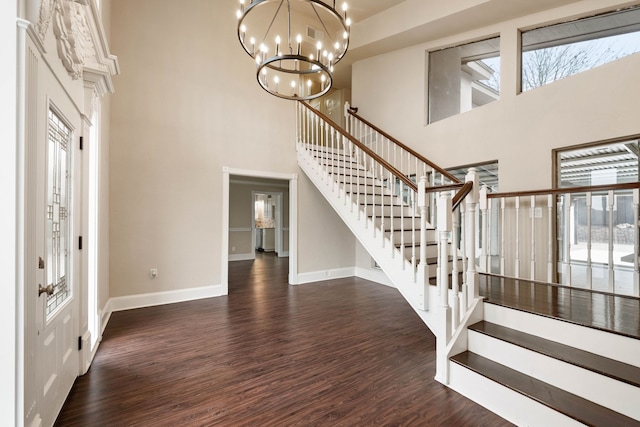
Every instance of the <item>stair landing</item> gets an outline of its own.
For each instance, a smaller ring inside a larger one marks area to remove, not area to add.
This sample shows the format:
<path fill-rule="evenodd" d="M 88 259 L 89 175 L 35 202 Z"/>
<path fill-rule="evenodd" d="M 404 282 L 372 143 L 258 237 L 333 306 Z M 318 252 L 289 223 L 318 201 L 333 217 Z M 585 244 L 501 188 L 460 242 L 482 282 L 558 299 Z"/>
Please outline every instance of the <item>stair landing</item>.
<path fill-rule="evenodd" d="M 582 289 L 486 274 L 479 274 L 479 291 L 481 296 L 485 297 L 485 302 L 560 320 L 640 340 L 640 298 L 617 295 Z"/>

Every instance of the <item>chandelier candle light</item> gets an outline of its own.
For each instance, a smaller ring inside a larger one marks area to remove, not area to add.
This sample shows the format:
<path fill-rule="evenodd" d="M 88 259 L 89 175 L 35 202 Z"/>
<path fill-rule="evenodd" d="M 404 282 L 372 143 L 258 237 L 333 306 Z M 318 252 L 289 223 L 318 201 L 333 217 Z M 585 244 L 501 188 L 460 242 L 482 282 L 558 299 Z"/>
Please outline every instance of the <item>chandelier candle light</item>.
<path fill-rule="evenodd" d="M 332 86 L 334 66 L 346 55 L 349 43 L 349 30 L 351 22 L 347 15 L 347 3 L 342 4 L 342 14 L 337 11 L 335 1 L 307 0 L 239 0 L 240 6 L 237 12 L 238 24 L 237 28 L 239 41 L 244 49 L 254 60 L 257 65 L 256 77 L 261 87 L 268 92 L 281 98 L 296 100 L 310 100 L 326 94 Z"/>

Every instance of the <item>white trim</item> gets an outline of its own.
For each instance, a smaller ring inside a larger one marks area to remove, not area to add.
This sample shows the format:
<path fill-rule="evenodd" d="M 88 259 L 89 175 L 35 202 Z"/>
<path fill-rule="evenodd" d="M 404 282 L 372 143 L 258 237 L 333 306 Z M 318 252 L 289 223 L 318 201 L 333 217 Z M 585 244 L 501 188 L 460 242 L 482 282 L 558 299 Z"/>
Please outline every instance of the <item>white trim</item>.
<path fill-rule="evenodd" d="M 103 336 L 104 332 L 109 321 L 113 311 L 111 301 L 111 299 L 109 299 L 100 313 L 100 338 L 97 342 L 101 341 L 101 337 Z"/>
<path fill-rule="evenodd" d="M 110 299 L 110 304 L 114 312 L 119 311 L 145 307 L 189 301 L 220 296 L 225 294 L 225 287 L 221 285 L 214 285 L 212 286 L 206 286 L 202 287 L 160 292 L 132 295 L 120 297 L 114 297 Z"/>
<path fill-rule="evenodd" d="M 252 230 L 253 229 L 248 227 L 246 228 L 229 228 L 229 232 L 251 232 Z"/>
<path fill-rule="evenodd" d="M 318 271 L 298 274 L 298 280 L 296 284 L 302 284 L 311 283 L 334 279 L 352 277 L 355 275 L 355 267 L 347 267 L 343 268 Z"/>
<path fill-rule="evenodd" d="M 289 251 L 281 251 L 283 252 L 278 252 L 277 256 L 281 258 L 284 257 L 289 257 Z"/>
<path fill-rule="evenodd" d="M 253 253 L 232 254 L 229 255 L 228 260 L 230 262 L 237 261 L 250 260 L 254 260 L 255 258 L 255 252 L 251 252 Z"/>
<path fill-rule="evenodd" d="M 260 186 L 264 187 L 283 188 L 288 188 L 288 184 L 280 183 L 270 183 L 253 181 L 249 180 L 245 180 L 233 178 L 234 179 L 230 179 L 230 183 L 235 184 L 243 185 Z"/>
<path fill-rule="evenodd" d="M 390 280 L 384 272 L 380 269 L 370 269 L 359 267 L 355 267 L 355 276 L 360 278 L 380 284 L 388 287 L 397 288 Z"/>

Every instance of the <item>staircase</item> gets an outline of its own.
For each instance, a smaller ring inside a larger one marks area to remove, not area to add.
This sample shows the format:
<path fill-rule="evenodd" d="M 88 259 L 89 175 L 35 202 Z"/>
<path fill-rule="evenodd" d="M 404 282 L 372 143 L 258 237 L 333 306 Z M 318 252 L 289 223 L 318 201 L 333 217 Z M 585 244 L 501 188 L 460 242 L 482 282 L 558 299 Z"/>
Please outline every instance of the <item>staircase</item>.
<path fill-rule="evenodd" d="M 479 287 L 491 282 L 491 276 L 476 271 L 475 242 L 467 236 L 476 236 L 474 225 L 479 192 L 473 170 L 467 177 L 467 184 L 455 182 L 442 170 L 422 159 L 367 122 L 349 125 L 351 135 L 305 104 L 299 102 L 297 148 L 299 166 L 314 184 L 437 338 L 437 364 L 436 379 L 518 425 L 581 425 L 614 426 L 640 425 L 640 340 L 635 336 L 594 329 L 589 322 L 567 321 L 537 314 L 535 309 L 512 308 L 481 297 Z M 618 308 L 621 316 L 639 316 L 640 300 L 631 298 L 631 307 Z M 502 288 L 523 286 L 524 280 L 515 284 L 503 279 Z M 531 281 L 531 294 L 540 293 L 539 284 Z M 546 284 L 550 300 L 556 287 Z M 458 216 L 464 219 L 458 228 Z"/>

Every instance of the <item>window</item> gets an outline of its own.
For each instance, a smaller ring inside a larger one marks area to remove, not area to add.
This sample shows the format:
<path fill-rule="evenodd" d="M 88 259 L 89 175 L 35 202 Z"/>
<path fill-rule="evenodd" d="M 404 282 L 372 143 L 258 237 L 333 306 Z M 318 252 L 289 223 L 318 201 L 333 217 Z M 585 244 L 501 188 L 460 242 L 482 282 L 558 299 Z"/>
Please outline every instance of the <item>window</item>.
<path fill-rule="evenodd" d="M 428 57 L 429 68 L 428 73 L 428 110 L 430 123 L 461 113 L 497 100 L 499 95 L 500 43 L 500 38 L 494 38 L 431 52 Z"/>
<path fill-rule="evenodd" d="M 573 149 L 557 151 L 556 158 L 558 172 L 557 181 L 559 188 L 601 185 L 634 182 L 638 181 L 638 139 L 608 143 Z"/>
<path fill-rule="evenodd" d="M 68 280 L 70 243 L 70 200 L 71 196 L 70 185 L 70 152 L 69 147 L 72 131 L 54 111 L 49 109 L 48 120 L 47 162 L 46 170 L 47 176 L 47 210 L 46 214 L 47 256 L 46 269 L 47 285 L 52 287 L 55 292 L 47 297 L 46 310 L 47 316 L 51 316 L 55 310 L 71 297 L 71 288 Z"/>
<path fill-rule="evenodd" d="M 569 199 L 566 195 L 558 195 L 558 237 L 561 277 L 570 274 L 572 284 L 582 284 L 591 289 L 630 295 L 634 295 L 634 272 L 635 244 L 637 237 L 637 212 L 634 206 L 634 190 L 618 189 L 572 193 Z M 564 188 L 618 184 L 638 181 L 638 153 L 639 143 L 638 138 L 560 150 L 555 153 L 558 172 L 556 179 L 559 188 Z"/>
<path fill-rule="evenodd" d="M 640 51 L 640 7 L 632 8 L 551 26 L 540 28 L 522 33 L 522 91 L 527 91 L 563 78 L 568 77 Z"/>

